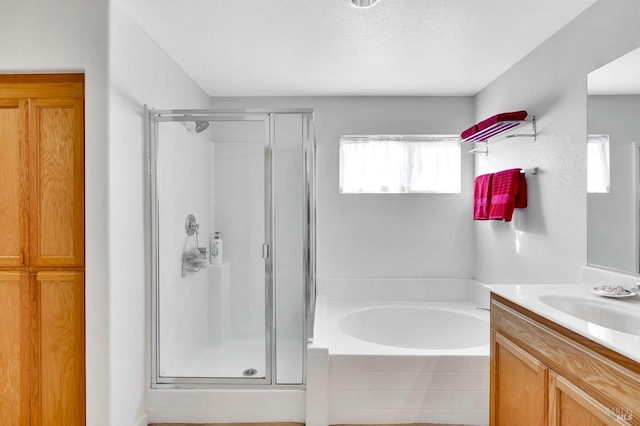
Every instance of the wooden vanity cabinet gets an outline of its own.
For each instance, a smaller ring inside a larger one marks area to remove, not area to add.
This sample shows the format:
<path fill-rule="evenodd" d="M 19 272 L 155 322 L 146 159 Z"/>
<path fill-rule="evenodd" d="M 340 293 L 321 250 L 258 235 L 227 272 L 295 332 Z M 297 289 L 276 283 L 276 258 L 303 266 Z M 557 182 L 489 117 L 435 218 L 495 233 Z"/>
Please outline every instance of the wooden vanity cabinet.
<path fill-rule="evenodd" d="M 525 309 L 492 293 L 491 300 L 491 332 L 490 425 L 554 425 L 570 426 L 621 425 L 640 425 L 640 364 Z"/>
<path fill-rule="evenodd" d="M 85 424 L 84 208 L 84 76 L 80 74 L 34 75 L 0 75 L 0 424 L 13 426 L 58 425 L 73 426 Z"/>

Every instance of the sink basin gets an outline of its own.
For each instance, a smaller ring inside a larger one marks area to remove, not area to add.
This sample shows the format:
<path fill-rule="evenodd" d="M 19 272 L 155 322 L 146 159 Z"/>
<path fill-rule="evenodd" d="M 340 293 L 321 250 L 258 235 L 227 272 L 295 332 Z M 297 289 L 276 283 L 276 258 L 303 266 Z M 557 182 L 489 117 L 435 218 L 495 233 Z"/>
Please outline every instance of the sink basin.
<path fill-rule="evenodd" d="M 640 336 L 640 312 L 636 313 L 623 306 L 612 306 L 607 302 L 594 300 L 585 298 L 553 295 L 538 296 L 540 301 L 553 308 L 580 319 L 606 328 L 638 336 Z"/>

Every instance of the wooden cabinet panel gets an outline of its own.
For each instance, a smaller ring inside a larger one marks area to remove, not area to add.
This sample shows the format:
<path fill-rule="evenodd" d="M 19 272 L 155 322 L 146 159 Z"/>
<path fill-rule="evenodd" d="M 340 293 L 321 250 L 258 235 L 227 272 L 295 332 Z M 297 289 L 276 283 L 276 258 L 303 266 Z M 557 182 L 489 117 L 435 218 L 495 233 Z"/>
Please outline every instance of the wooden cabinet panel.
<path fill-rule="evenodd" d="M 520 426 L 546 425 L 547 420 L 547 405 L 548 369 L 541 363 L 509 340 L 497 333 L 491 332 L 491 382 L 491 425 Z"/>
<path fill-rule="evenodd" d="M 60 425 L 71 426 L 84 424 L 85 408 L 85 389 L 84 370 L 85 366 L 84 321 L 84 272 L 62 272 L 41 272 L 33 276 L 34 296 L 33 322 L 33 339 L 35 343 L 32 403 L 33 407 L 32 411 L 33 425 Z"/>
<path fill-rule="evenodd" d="M 3 98 L 61 98 L 84 97 L 84 74 L 79 73 L 59 74 L 41 74 L 0 74 L 0 92 Z"/>
<path fill-rule="evenodd" d="M 27 202 L 27 104 L 26 100 L 0 100 L 0 164 L 0 267 L 13 266 L 24 266 L 25 256 L 28 251 Z"/>
<path fill-rule="evenodd" d="M 30 99 L 29 118 L 29 142 L 31 171 L 29 182 L 30 241 L 30 266 L 82 266 L 84 262 L 84 154 L 83 104 L 81 99 L 71 98 L 69 99 Z"/>
<path fill-rule="evenodd" d="M 29 277 L 27 273 L 0 271 L 0 425 L 29 425 L 30 413 L 29 388 L 30 373 L 29 336 Z"/>
<path fill-rule="evenodd" d="M 632 413 L 630 410 L 623 407 L 612 407 L 608 408 L 567 380 L 551 371 L 550 380 L 549 422 L 550 426 L 595 426 L 618 425 L 630 425 L 625 419 L 631 419 Z"/>
<path fill-rule="evenodd" d="M 84 76 L 80 74 L 34 75 L 0 75 L 0 209 L 0 425 L 20 426 L 85 425 L 84 259 Z"/>

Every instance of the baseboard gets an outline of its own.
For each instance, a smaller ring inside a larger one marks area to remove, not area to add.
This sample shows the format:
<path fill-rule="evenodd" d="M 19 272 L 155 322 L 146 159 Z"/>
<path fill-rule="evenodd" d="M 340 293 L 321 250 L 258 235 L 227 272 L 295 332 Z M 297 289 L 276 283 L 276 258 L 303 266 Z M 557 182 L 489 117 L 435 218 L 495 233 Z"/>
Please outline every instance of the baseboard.
<path fill-rule="evenodd" d="M 147 392 L 147 411 L 150 423 L 248 423 L 271 422 L 297 422 L 301 423 L 305 421 L 305 390 L 232 390 L 156 389 L 152 389 Z"/>
<path fill-rule="evenodd" d="M 149 423 L 149 418 L 148 413 L 145 412 L 134 424 L 134 426 L 147 426 Z"/>

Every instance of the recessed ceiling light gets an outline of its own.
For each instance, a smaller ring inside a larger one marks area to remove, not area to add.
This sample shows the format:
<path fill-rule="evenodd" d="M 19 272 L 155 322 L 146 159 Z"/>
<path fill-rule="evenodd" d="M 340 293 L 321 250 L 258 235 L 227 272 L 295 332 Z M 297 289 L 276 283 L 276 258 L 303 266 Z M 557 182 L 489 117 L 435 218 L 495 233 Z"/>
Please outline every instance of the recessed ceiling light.
<path fill-rule="evenodd" d="M 350 1 L 352 5 L 353 6 L 357 8 L 367 8 L 373 6 L 379 0 L 350 0 Z"/>

